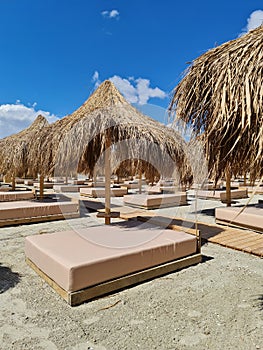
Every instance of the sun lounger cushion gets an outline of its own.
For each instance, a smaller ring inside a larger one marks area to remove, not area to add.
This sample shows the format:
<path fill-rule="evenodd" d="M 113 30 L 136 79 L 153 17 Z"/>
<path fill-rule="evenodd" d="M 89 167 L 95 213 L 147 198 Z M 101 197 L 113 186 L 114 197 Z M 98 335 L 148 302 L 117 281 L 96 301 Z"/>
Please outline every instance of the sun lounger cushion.
<path fill-rule="evenodd" d="M 226 201 L 226 191 L 224 190 L 206 190 L 208 191 L 203 190 L 199 190 L 196 195 L 200 198 L 215 199 L 223 201 Z M 242 190 L 243 189 L 237 189 L 235 190 L 231 190 L 231 199 L 239 199 L 246 198 L 248 197 L 246 189 Z"/>
<path fill-rule="evenodd" d="M 44 184 L 44 188 L 48 189 L 52 189 L 54 184 L 54 183 L 49 182 L 45 182 Z M 35 189 L 36 188 L 40 188 L 40 183 L 36 182 L 34 184 Z"/>
<path fill-rule="evenodd" d="M 161 229 L 155 226 L 146 225 L 142 228 L 131 229 L 113 226 L 100 226 L 74 231 L 58 232 L 51 234 L 46 234 L 26 237 L 25 244 L 25 254 L 36 266 L 66 291 L 77 291 L 90 286 L 138 271 L 170 261 L 179 258 L 187 256 L 196 252 L 196 237 L 183 232 Z"/>
<path fill-rule="evenodd" d="M 186 205 L 187 203 L 187 194 L 184 192 L 176 192 L 178 193 L 171 194 L 167 194 L 147 195 L 143 194 L 131 195 L 124 196 L 124 205 L 139 207 L 147 209 L 163 207 L 182 205 Z"/>
<path fill-rule="evenodd" d="M 88 185 L 54 185 L 53 188 L 55 192 L 65 193 L 66 192 L 79 192 L 81 187 L 82 188 L 91 187 Z"/>
<path fill-rule="evenodd" d="M 34 197 L 34 195 L 32 191 L 9 191 L 7 192 L 3 191 L 5 192 L 0 192 L 0 202 L 13 201 L 26 200 L 33 199 Z"/>
<path fill-rule="evenodd" d="M 235 224 L 238 226 L 253 228 L 262 232 L 263 232 L 263 207 L 261 206 L 256 206 L 252 207 L 247 207 L 238 216 L 236 215 L 239 213 L 242 208 L 238 207 L 216 208 L 215 215 L 216 221 L 222 221 L 228 223 Z"/>
<path fill-rule="evenodd" d="M 97 188 L 81 188 L 80 191 L 80 195 L 96 198 L 101 198 L 105 197 L 105 188 L 99 188 L 95 187 Z M 126 193 L 127 195 L 127 189 L 125 188 L 111 188 L 110 193 L 111 197 L 120 197 L 125 195 Z"/>
<path fill-rule="evenodd" d="M 33 186 L 34 183 L 32 179 L 26 179 L 25 181 L 24 179 L 24 184 L 28 186 Z"/>
<path fill-rule="evenodd" d="M 16 219 L 20 219 L 34 217 L 43 217 L 51 215 L 73 213 L 78 213 L 78 203 L 72 202 L 48 202 L 26 201 L 18 201 L 16 202 L 5 202 L 1 203 L 0 210 L 0 221 Z"/>
<path fill-rule="evenodd" d="M 178 188 L 174 186 L 160 186 L 156 185 L 156 186 L 149 187 L 148 190 L 148 194 L 152 194 L 165 193 L 175 193 Z"/>

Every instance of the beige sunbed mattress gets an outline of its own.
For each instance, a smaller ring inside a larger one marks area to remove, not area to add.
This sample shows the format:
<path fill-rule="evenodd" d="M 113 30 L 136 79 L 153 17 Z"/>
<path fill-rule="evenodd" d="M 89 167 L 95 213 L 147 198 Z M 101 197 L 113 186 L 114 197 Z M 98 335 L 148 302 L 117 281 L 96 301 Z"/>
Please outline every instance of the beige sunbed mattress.
<path fill-rule="evenodd" d="M 226 191 L 224 190 L 198 190 L 197 192 L 197 196 L 200 198 L 214 199 L 224 201 L 226 201 Z M 231 190 L 231 199 L 238 199 L 247 198 L 248 196 L 247 190 L 245 189 L 233 189 L 235 190 Z"/>
<path fill-rule="evenodd" d="M 44 182 L 44 188 L 47 189 L 52 189 L 54 184 L 55 183 L 49 182 Z M 33 184 L 35 188 L 40 188 L 40 183 L 38 182 L 34 182 Z"/>
<path fill-rule="evenodd" d="M 104 198 L 105 196 L 105 188 L 93 187 L 91 188 L 80 188 L 80 195 L 85 196 L 96 198 Z M 110 193 L 111 197 L 121 197 L 127 194 L 127 189 L 125 188 L 111 188 L 111 189 Z"/>
<path fill-rule="evenodd" d="M 176 192 L 178 193 L 170 194 L 162 194 L 150 195 L 144 194 L 128 195 L 124 196 L 123 200 L 125 205 L 143 208 L 146 209 L 152 209 L 161 207 L 165 207 L 182 205 L 186 205 L 187 203 L 187 196 L 186 192 Z"/>
<path fill-rule="evenodd" d="M 4 191 L 0 191 L 0 202 L 16 201 L 23 200 L 29 200 L 34 198 L 34 195 L 32 191 L 24 191 L 20 190 L 22 191 L 7 191 L 9 192 Z M 2 204 L 1 205 L 2 207 Z"/>
<path fill-rule="evenodd" d="M 216 222 L 223 222 L 243 227 L 251 228 L 261 232 L 263 232 L 263 206 L 254 206 L 252 207 L 246 207 L 237 217 L 237 215 L 243 208 L 239 207 L 216 208 L 215 215 Z"/>
<path fill-rule="evenodd" d="M 196 237 L 185 233 L 161 228 L 145 224 L 132 229 L 130 222 L 128 227 L 115 225 L 109 226 L 98 226 L 76 231 L 57 232 L 52 234 L 46 234 L 26 237 L 25 244 L 25 256 L 50 278 L 66 291 L 77 291 L 87 287 L 141 270 L 196 253 L 197 247 L 197 242 Z"/>
<path fill-rule="evenodd" d="M 0 226 L 5 226 L 5 224 L 10 224 L 18 222 L 23 223 L 23 219 L 25 222 L 36 221 L 41 221 L 41 219 L 46 218 L 59 217 L 61 218 L 69 216 L 74 215 L 74 217 L 79 216 L 79 206 L 78 202 L 72 202 L 68 201 L 60 202 L 50 202 L 28 201 L 17 201 L 15 202 L 5 202 L 1 203 L 0 210 Z"/>
<path fill-rule="evenodd" d="M 89 185 L 79 184 L 81 185 L 54 185 L 53 188 L 55 192 L 63 193 L 70 192 L 79 192 L 81 188 L 87 188 L 91 186 Z"/>

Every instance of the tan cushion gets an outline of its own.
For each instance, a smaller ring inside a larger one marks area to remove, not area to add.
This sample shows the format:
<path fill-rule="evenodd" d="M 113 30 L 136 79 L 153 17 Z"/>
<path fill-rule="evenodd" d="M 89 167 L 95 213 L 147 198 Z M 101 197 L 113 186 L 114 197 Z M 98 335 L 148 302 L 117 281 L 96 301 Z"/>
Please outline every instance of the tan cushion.
<path fill-rule="evenodd" d="M 80 188 L 82 188 L 91 187 L 88 185 L 54 185 L 53 188 L 55 192 L 79 192 Z"/>
<path fill-rule="evenodd" d="M 46 216 L 51 215 L 73 213 L 78 212 L 78 203 L 70 202 L 57 202 L 53 203 L 33 201 L 19 201 L 15 202 L 5 202 L 1 203 L 0 210 L 0 220 L 15 219 L 34 217 Z"/>
<path fill-rule="evenodd" d="M 33 199 L 34 197 L 34 195 L 32 191 L 9 191 L 7 192 L 3 191 L 5 192 L 0 192 L 0 202 L 11 201 L 26 200 Z"/>
<path fill-rule="evenodd" d="M 53 186 L 54 184 L 50 182 L 45 182 L 44 184 L 44 188 L 48 189 L 53 188 Z M 40 188 L 40 183 L 39 182 L 35 182 L 34 185 L 35 188 Z"/>
<path fill-rule="evenodd" d="M 243 208 L 239 207 L 216 208 L 215 215 L 216 220 L 219 220 L 233 223 L 234 224 L 247 227 L 251 227 L 259 229 L 261 231 L 263 231 L 263 207 L 257 206 L 259 207 L 246 207 L 242 213 L 240 213 L 237 217 L 237 215 L 240 211 Z"/>
<path fill-rule="evenodd" d="M 176 205 L 180 205 L 187 204 L 187 194 L 184 192 L 178 192 L 174 194 L 167 194 L 147 195 L 143 194 L 129 195 L 124 196 L 124 204 L 129 205 L 143 207 L 147 208 L 154 207 L 166 206 L 171 205 L 171 206 Z"/>
<path fill-rule="evenodd" d="M 183 232 L 161 229 L 157 227 L 144 224 L 135 229 L 130 229 L 119 227 L 115 225 L 107 226 L 100 226 L 74 231 L 58 232 L 51 234 L 47 234 L 27 237 L 25 243 L 25 254 L 32 262 L 66 291 L 75 291 L 137 271 L 161 264 L 196 252 L 196 237 Z"/>
<path fill-rule="evenodd" d="M 93 187 L 91 188 L 81 188 L 80 191 L 80 195 L 96 198 L 98 197 L 101 198 L 105 197 L 105 188 Z M 126 193 L 127 195 L 127 189 L 125 188 L 111 188 L 110 192 L 110 196 L 113 197 L 120 197 L 125 195 Z"/>
<path fill-rule="evenodd" d="M 214 199 L 222 200 L 225 201 L 226 199 L 226 191 L 224 190 L 198 190 L 197 192 L 197 196 L 201 198 Z M 235 190 L 231 190 L 231 197 L 232 199 L 236 199 L 247 198 L 247 190 L 237 189 Z"/>

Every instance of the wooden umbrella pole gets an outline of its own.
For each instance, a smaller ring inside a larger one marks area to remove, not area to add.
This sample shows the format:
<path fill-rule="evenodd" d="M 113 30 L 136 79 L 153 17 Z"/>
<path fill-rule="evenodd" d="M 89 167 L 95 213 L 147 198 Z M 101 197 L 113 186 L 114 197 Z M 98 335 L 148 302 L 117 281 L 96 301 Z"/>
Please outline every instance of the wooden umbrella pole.
<path fill-rule="evenodd" d="M 42 174 L 40 174 L 40 200 L 43 200 L 44 196 L 44 175 Z"/>
<path fill-rule="evenodd" d="M 110 212 L 111 214 L 110 207 L 111 202 L 110 204 L 111 180 L 111 140 L 110 135 L 108 130 L 106 133 L 105 152 L 105 224 L 108 225 L 110 224 Z"/>
<path fill-rule="evenodd" d="M 244 186 L 246 186 L 247 185 L 246 180 L 246 172 L 244 172 Z"/>
<path fill-rule="evenodd" d="M 15 175 L 12 175 L 12 191 L 15 191 L 16 183 L 15 179 Z"/>
<path fill-rule="evenodd" d="M 139 194 L 143 193 L 142 192 L 142 170 L 143 169 L 139 168 Z"/>
<path fill-rule="evenodd" d="M 229 168 L 227 168 L 225 173 L 226 179 L 226 201 L 227 207 L 230 207 L 231 205 L 231 172 Z"/>

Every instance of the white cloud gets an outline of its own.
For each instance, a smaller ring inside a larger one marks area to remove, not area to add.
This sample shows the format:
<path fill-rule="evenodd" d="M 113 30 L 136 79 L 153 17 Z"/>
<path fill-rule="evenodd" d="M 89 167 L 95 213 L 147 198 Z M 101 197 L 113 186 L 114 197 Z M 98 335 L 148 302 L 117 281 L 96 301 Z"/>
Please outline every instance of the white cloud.
<path fill-rule="evenodd" d="M 94 82 L 95 89 L 96 88 L 101 84 L 101 81 L 99 79 L 99 72 L 97 71 L 95 71 L 92 77 L 92 82 Z"/>
<path fill-rule="evenodd" d="M 111 77 L 109 80 L 113 82 L 113 83 L 117 88 L 124 96 L 127 100 L 128 102 L 133 103 L 138 103 L 138 94 L 136 88 L 132 85 L 130 81 L 126 79 L 115 75 L 116 76 Z"/>
<path fill-rule="evenodd" d="M 136 79 L 133 77 L 123 78 L 117 75 L 113 75 L 115 76 L 109 78 L 118 89 L 123 95 L 128 102 L 133 103 L 142 104 L 140 105 L 146 104 L 150 98 L 159 98 L 163 99 L 163 98 L 167 97 L 166 93 L 157 87 L 153 88 L 150 87 L 150 80 L 141 78 Z M 95 71 L 93 75 L 92 80 L 96 89 L 99 86 L 101 82 L 99 78 L 99 72 Z"/>
<path fill-rule="evenodd" d="M 141 104 L 145 104 L 148 102 L 149 98 L 155 98 L 153 97 L 164 99 L 166 96 L 165 92 L 158 88 L 159 87 L 154 88 L 150 88 L 150 80 L 146 79 L 139 78 L 135 80 L 135 81 L 137 85 L 138 103 Z"/>
<path fill-rule="evenodd" d="M 6 104 L 0 105 L 0 138 L 2 138 L 18 132 L 28 127 L 35 119 L 39 114 L 43 115 L 47 119 L 49 123 L 55 122 L 58 118 L 54 115 L 49 112 L 41 110 L 36 110 L 36 103 L 29 107 L 24 105 L 17 99 L 16 104 Z"/>
<path fill-rule="evenodd" d="M 249 31 L 258 27 L 263 24 L 263 10 L 254 10 L 250 15 L 247 20 L 247 24 L 245 28 L 243 30 L 241 34 L 241 35 L 244 34 Z"/>
<path fill-rule="evenodd" d="M 113 19 L 111 18 L 115 18 L 118 19 L 120 14 L 118 10 L 114 9 L 110 11 L 105 10 L 107 11 L 102 11 L 101 13 L 103 17 Z"/>
<path fill-rule="evenodd" d="M 150 80 L 141 78 L 136 79 L 130 78 L 126 79 L 116 75 L 108 79 L 111 80 L 124 96 L 127 100 L 127 101 L 131 103 L 146 104 L 150 98 L 160 98 L 162 99 L 166 97 L 166 93 L 157 87 L 153 88 L 150 87 Z"/>

